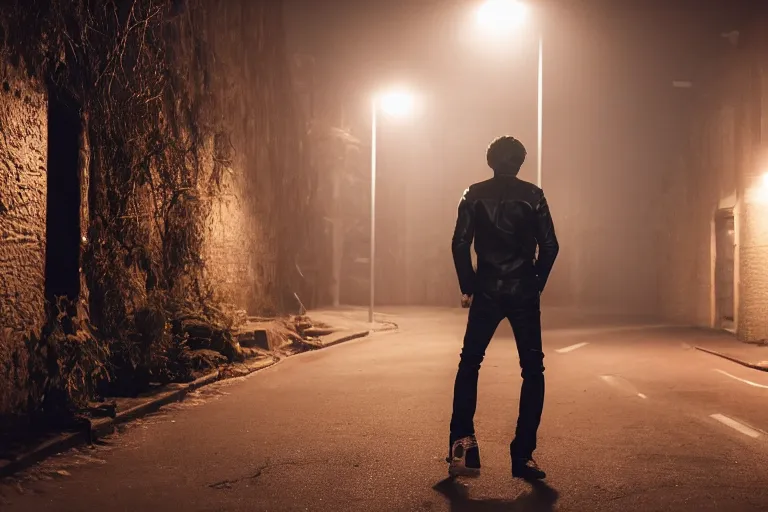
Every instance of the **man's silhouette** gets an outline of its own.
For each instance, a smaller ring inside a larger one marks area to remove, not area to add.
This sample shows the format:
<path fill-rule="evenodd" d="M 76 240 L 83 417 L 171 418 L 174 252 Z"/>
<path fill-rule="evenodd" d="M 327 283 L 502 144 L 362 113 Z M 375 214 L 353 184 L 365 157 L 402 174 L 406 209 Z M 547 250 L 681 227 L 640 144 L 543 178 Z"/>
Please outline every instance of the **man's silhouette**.
<path fill-rule="evenodd" d="M 544 374 L 540 314 L 540 297 L 555 261 L 559 248 L 547 201 L 541 189 L 516 177 L 527 155 L 524 146 L 513 137 L 500 137 L 492 142 L 487 150 L 487 162 L 494 172 L 494 178 L 473 185 L 465 191 L 458 208 L 458 217 L 452 243 L 453 256 L 462 294 L 462 306 L 469 309 L 468 321 L 454 391 L 453 413 L 450 428 L 449 473 L 454 476 L 479 474 L 480 460 L 473 420 L 476 409 L 478 374 L 486 349 L 500 322 L 505 318 L 510 321 L 516 341 L 523 378 L 518 419 L 515 437 L 510 446 L 513 476 L 531 480 L 545 478 L 545 473 L 539 469 L 532 457 L 544 402 Z M 473 240 L 477 257 L 477 271 L 473 268 L 470 251 Z"/>

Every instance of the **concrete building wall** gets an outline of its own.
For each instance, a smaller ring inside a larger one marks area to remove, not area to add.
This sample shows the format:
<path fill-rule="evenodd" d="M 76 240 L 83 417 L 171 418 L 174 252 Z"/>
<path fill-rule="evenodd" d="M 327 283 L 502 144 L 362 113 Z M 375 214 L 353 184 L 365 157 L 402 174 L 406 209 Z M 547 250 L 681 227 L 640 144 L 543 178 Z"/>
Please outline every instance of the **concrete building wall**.
<path fill-rule="evenodd" d="M 670 170 L 665 190 L 665 218 L 660 230 L 660 247 L 664 255 L 660 271 L 659 286 L 661 312 L 665 319 L 682 324 L 714 328 L 714 267 L 715 263 L 714 232 L 715 213 L 720 209 L 735 209 L 738 214 L 736 180 L 742 165 L 737 156 L 738 127 L 735 108 L 724 97 L 714 103 L 710 101 L 705 109 L 695 114 L 692 131 L 685 147 L 681 148 L 676 166 Z"/>
<path fill-rule="evenodd" d="M 706 327 L 722 327 L 717 313 L 715 270 L 717 262 L 715 243 L 715 216 L 718 210 L 733 210 L 735 228 L 734 273 L 735 330 L 740 340 L 752 342 L 768 339 L 768 181 L 768 161 L 765 149 L 768 145 L 768 66 L 764 62 L 768 52 L 768 39 L 761 35 L 765 21 L 754 20 L 749 29 L 744 31 L 741 43 L 712 75 L 712 83 L 703 84 L 693 101 L 689 144 L 680 151 L 679 165 L 670 171 L 665 200 L 666 220 L 659 236 L 664 256 L 659 283 L 660 302 L 663 315 L 669 320 L 684 324 Z"/>

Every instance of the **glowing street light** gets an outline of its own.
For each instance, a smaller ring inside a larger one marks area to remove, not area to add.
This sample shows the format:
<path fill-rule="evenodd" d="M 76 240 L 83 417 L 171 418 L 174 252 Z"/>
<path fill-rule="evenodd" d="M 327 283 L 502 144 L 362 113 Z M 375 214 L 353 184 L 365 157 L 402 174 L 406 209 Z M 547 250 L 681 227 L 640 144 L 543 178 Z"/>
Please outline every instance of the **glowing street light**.
<path fill-rule="evenodd" d="M 508 31 L 511 28 L 516 28 L 524 24 L 528 16 L 528 9 L 527 5 L 521 2 L 513 0 L 488 0 L 477 9 L 477 20 L 481 27 L 496 32 Z"/>
<path fill-rule="evenodd" d="M 370 231 L 371 240 L 370 245 L 370 258 L 369 262 L 370 272 L 369 322 L 373 324 L 374 314 L 375 286 L 375 236 L 376 214 L 375 210 L 376 200 L 377 139 L 377 122 L 379 110 L 391 117 L 398 118 L 404 118 L 414 113 L 416 101 L 415 96 L 406 89 L 393 89 L 374 96 L 371 103 L 372 121 L 371 168 L 371 203 L 370 218 L 371 222 Z"/>
<path fill-rule="evenodd" d="M 393 90 L 379 96 L 378 102 L 382 111 L 389 116 L 399 118 L 403 118 L 412 114 L 415 107 L 415 98 L 409 91 L 403 89 L 399 90 Z"/>
<path fill-rule="evenodd" d="M 496 36 L 505 35 L 511 30 L 521 27 L 529 19 L 529 7 L 524 3 L 517 0 L 487 0 L 477 8 L 477 23 L 483 30 Z M 540 33 L 539 39 L 538 58 L 538 77 L 537 94 L 538 98 L 537 127 L 538 150 L 537 155 L 537 186 L 542 187 L 543 108 L 543 37 Z"/>

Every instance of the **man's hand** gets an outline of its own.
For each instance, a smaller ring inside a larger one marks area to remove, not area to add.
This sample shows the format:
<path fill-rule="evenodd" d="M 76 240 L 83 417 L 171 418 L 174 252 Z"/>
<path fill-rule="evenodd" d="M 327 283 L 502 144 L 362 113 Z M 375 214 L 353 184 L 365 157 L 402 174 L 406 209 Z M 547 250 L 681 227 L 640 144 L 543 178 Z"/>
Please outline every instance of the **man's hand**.
<path fill-rule="evenodd" d="M 463 294 L 465 295 L 462 295 L 461 302 L 462 308 L 466 309 L 471 307 L 473 297 L 470 295 Z"/>

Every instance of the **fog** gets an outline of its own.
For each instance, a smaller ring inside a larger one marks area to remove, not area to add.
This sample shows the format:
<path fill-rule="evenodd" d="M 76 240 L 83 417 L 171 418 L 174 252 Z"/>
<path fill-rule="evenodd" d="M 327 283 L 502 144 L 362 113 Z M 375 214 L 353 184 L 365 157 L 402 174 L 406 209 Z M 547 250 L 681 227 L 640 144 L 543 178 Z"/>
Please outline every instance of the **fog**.
<path fill-rule="evenodd" d="M 407 119 L 380 119 L 378 140 L 376 300 L 379 304 L 456 306 L 459 292 L 451 258 L 450 243 L 458 200 L 466 186 L 493 175 L 485 164 L 485 148 L 494 137 L 507 134 L 520 139 L 528 149 L 528 158 L 520 177 L 535 182 L 537 159 L 537 62 L 538 34 L 544 34 L 544 105 L 543 186 L 549 200 L 562 249 L 546 292 L 546 304 L 616 310 L 652 315 L 658 313 L 660 268 L 665 264 L 658 246 L 664 227 L 660 210 L 664 188 L 685 140 L 690 90 L 673 87 L 673 82 L 700 80 L 702 59 L 724 49 L 734 2 L 572 1 L 535 3 L 527 26 L 496 39 L 476 28 L 474 15 L 478 2 L 397 1 L 377 2 L 290 0 L 286 9 L 289 45 L 293 53 L 313 56 L 316 80 L 322 104 L 362 142 L 357 169 L 361 180 L 370 180 L 370 96 L 381 87 L 405 84 L 419 96 L 419 110 Z M 342 302 L 365 304 L 367 299 L 367 237 L 346 237 L 341 289 Z M 368 224 L 367 197 L 362 205 L 342 207 L 364 227 Z"/>

